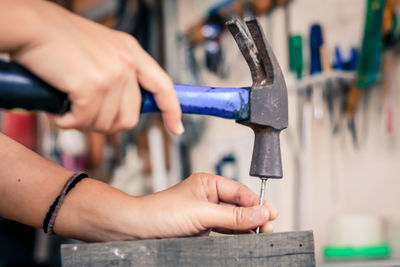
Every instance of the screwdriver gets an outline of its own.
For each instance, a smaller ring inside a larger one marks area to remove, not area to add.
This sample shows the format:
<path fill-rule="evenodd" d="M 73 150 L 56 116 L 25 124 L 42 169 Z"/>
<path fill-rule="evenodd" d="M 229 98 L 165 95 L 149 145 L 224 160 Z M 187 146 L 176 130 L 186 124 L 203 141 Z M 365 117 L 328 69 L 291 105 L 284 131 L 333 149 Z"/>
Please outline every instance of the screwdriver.
<path fill-rule="evenodd" d="M 260 177 L 261 181 L 261 187 L 260 196 L 259 205 L 263 205 L 265 196 L 265 191 L 266 183 L 268 179 L 269 178 L 264 177 Z M 260 231 L 260 227 L 257 227 L 256 230 L 256 234 L 259 234 Z"/>

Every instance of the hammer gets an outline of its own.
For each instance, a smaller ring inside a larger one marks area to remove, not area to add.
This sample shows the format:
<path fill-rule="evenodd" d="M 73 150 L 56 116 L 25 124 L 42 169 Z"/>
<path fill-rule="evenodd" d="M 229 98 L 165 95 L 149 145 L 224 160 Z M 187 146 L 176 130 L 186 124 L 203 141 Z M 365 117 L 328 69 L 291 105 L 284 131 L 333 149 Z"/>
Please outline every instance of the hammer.
<path fill-rule="evenodd" d="M 235 120 L 241 124 L 252 128 L 255 134 L 255 139 L 250 170 L 250 175 L 261 178 L 260 204 L 263 203 L 266 182 L 268 178 L 282 178 L 282 169 L 279 133 L 288 126 L 288 101 L 286 85 L 279 65 L 270 47 L 265 38 L 261 27 L 255 18 L 250 18 L 243 22 L 237 19 L 229 21 L 226 24 L 234 38 L 250 69 L 253 85 L 249 87 L 243 88 L 221 88 L 185 85 L 174 85 L 183 113 L 210 115 Z M 57 114 L 68 112 L 71 104 L 66 94 L 54 88 L 18 64 L 11 62 L 0 61 L 0 107 L 5 109 L 22 108 L 28 110 L 39 110 Z M 152 95 L 148 93 L 143 93 L 141 111 L 142 113 L 159 111 Z"/>

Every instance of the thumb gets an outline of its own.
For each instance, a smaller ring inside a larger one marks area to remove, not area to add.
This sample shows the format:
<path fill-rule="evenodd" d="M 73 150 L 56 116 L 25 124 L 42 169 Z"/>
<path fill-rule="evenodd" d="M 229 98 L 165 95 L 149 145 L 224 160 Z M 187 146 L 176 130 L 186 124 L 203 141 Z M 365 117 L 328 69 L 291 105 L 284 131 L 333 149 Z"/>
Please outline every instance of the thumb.
<path fill-rule="evenodd" d="M 222 228 L 234 230 L 247 230 L 256 228 L 256 227 L 264 225 L 269 220 L 270 214 L 269 209 L 265 206 L 241 207 L 226 205 L 210 204 L 211 211 L 205 216 L 203 225 L 207 228 Z"/>

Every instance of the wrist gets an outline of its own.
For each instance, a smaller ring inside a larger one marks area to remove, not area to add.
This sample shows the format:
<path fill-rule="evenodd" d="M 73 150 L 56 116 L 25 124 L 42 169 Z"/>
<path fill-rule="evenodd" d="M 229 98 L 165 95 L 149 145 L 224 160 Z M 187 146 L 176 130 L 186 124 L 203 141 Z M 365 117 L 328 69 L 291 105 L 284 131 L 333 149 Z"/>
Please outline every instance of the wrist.
<path fill-rule="evenodd" d="M 102 241 L 121 240 L 136 239 L 129 233 L 131 230 L 131 219 L 135 217 L 134 213 L 134 198 L 106 184 L 90 178 L 86 178 L 76 185 L 67 196 L 60 210 L 55 223 L 54 229 L 55 233 L 77 239 L 89 241 Z"/>

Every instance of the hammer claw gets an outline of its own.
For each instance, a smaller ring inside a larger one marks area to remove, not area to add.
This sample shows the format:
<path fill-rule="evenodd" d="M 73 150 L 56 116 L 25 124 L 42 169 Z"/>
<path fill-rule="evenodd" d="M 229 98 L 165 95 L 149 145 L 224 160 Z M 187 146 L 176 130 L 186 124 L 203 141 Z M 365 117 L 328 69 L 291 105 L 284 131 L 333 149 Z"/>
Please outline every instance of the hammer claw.
<path fill-rule="evenodd" d="M 262 81 L 266 80 L 266 73 L 261 60 L 259 56 L 259 52 L 250 31 L 247 27 L 247 25 L 243 24 L 240 20 L 236 19 L 227 22 L 227 26 L 235 40 L 250 69 L 252 79 L 253 83 L 253 86 L 259 86 L 263 85 Z"/>
<path fill-rule="evenodd" d="M 263 85 L 269 85 L 273 83 L 274 75 L 274 71 L 272 62 L 270 56 L 272 53 L 271 49 L 265 41 L 266 40 L 262 29 L 257 20 L 253 18 L 244 20 L 250 33 L 257 50 L 258 59 L 261 63 L 264 72 L 263 79 L 257 81 L 257 85 L 265 86 Z"/>

